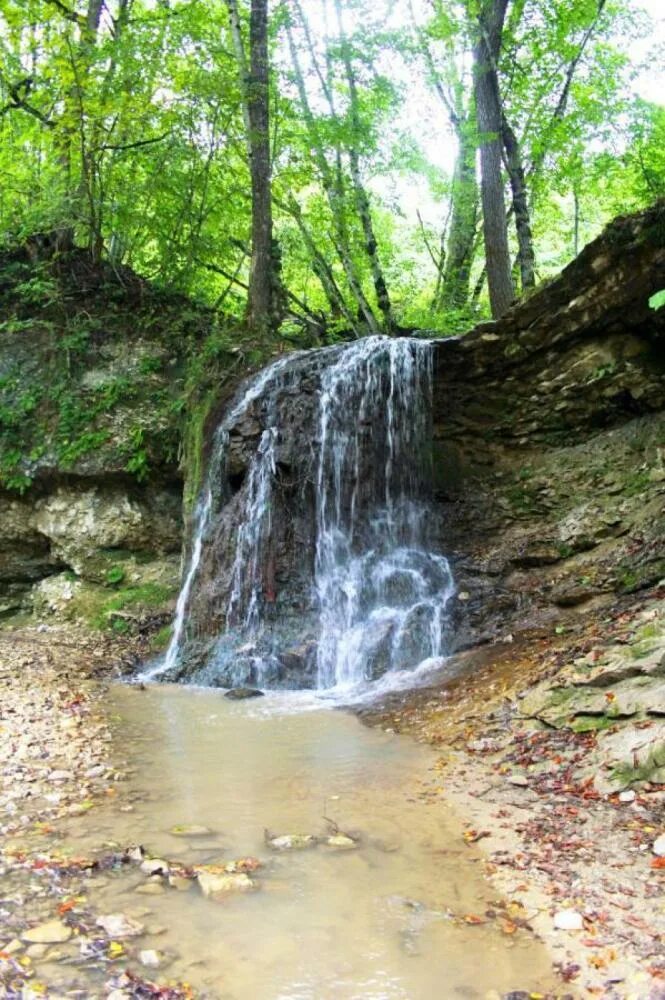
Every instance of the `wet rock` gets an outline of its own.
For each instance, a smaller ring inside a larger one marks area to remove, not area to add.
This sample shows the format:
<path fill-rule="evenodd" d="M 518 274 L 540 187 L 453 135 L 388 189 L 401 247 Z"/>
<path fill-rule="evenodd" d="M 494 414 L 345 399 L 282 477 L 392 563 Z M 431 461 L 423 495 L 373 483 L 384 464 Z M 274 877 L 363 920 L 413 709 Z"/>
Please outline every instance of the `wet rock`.
<path fill-rule="evenodd" d="M 235 687 L 225 692 L 224 696 L 232 700 L 242 700 L 264 696 L 264 692 L 259 689 L 250 687 Z"/>
<path fill-rule="evenodd" d="M 169 868 L 168 862 L 160 859 L 145 859 L 140 865 L 140 870 L 149 875 L 157 875 L 168 874 Z"/>
<path fill-rule="evenodd" d="M 104 930 L 109 937 L 115 939 L 120 939 L 141 936 L 145 930 L 144 925 L 122 913 L 114 913 L 116 914 L 103 915 L 97 919 L 96 925 Z"/>
<path fill-rule="evenodd" d="M 298 850 L 311 848 L 316 846 L 318 842 L 318 837 L 308 834 L 288 834 L 276 836 L 266 831 L 265 838 L 267 845 L 272 849 L 277 851 Z"/>
<path fill-rule="evenodd" d="M 329 847 L 336 850 L 349 850 L 359 847 L 357 840 L 343 833 L 336 833 L 324 839 L 324 844 Z"/>
<path fill-rule="evenodd" d="M 71 937 L 73 932 L 71 927 L 58 920 L 51 920 L 24 932 L 21 936 L 23 940 L 33 944 L 49 944 L 62 943 L 68 941 Z"/>
<path fill-rule="evenodd" d="M 203 895 L 209 898 L 220 898 L 231 893 L 251 891 L 255 888 L 255 882 L 244 873 L 215 873 L 202 871 L 197 873 L 197 878 Z"/>
<path fill-rule="evenodd" d="M 25 945 L 17 937 L 8 942 L 7 944 L 0 946 L 0 951 L 8 955 L 13 955 L 23 950 Z M 44 947 L 45 951 L 47 946 L 38 945 L 33 946 L 39 948 Z M 27 949 L 27 952 L 31 949 Z"/>
<path fill-rule="evenodd" d="M 188 891 L 192 886 L 193 880 L 184 876 L 176 875 L 171 875 L 168 880 L 170 886 L 178 891 Z"/>
<path fill-rule="evenodd" d="M 139 886 L 135 890 L 136 893 L 146 895 L 156 895 L 163 894 L 165 890 L 164 886 L 160 883 L 149 882 Z"/>
<path fill-rule="evenodd" d="M 37 960 L 44 957 L 48 950 L 48 945 L 44 944 L 31 944 L 26 949 L 26 955 L 33 960 Z"/>
<path fill-rule="evenodd" d="M 576 931 L 583 929 L 583 916 L 578 912 L 571 909 L 565 909 L 556 912 L 553 919 L 554 927 L 559 930 Z"/>
<path fill-rule="evenodd" d="M 528 779 L 524 775 L 514 774 L 510 774 L 506 779 L 508 783 L 514 786 L 521 787 L 528 787 L 529 783 Z"/>
<path fill-rule="evenodd" d="M 139 960 L 143 966 L 150 968 L 158 968 L 164 963 L 164 954 L 154 949 L 141 950 L 139 954 Z"/>
<path fill-rule="evenodd" d="M 169 832 L 173 835 L 179 837 L 200 837 L 212 835 L 213 831 L 206 826 L 194 824 L 180 824 L 171 828 Z"/>

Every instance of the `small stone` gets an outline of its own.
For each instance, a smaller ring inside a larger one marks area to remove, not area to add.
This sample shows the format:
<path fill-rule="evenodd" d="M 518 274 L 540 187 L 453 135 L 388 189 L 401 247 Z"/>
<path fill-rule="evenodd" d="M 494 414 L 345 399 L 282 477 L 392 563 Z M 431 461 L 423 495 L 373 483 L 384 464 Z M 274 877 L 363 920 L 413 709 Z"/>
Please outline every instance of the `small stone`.
<path fill-rule="evenodd" d="M 151 968 L 158 968 L 162 964 L 163 958 L 162 953 L 153 949 L 148 949 L 146 950 L 142 950 L 139 954 L 139 959 L 142 965 Z"/>
<path fill-rule="evenodd" d="M 213 835 L 214 831 L 204 825 L 192 824 L 180 824 L 171 828 L 170 833 L 175 836 L 180 837 L 200 837 Z"/>
<path fill-rule="evenodd" d="M 509 784 L 519 787 L 528 787 L 529 783 L 528 779 L 523 775 L 515 774 L 511 774 L 506 779 Z"/>
<path fill-rule="evenodd" d="M 61 770 L 55 770 L 49 773 L 49 779 L 56 782 L 70 780 L 73 776 L 71 771 Z"/>
<path fill-rule="evenodd" d="M 26 950 L 26 955 L 32 959 L 42 959 L 48 950 L 48 945 L 44 944 L 30 944 Z"/>
<path fill-rule="evenodd" d="M 193 883 L 193 880 L 179 875 L 171 875 L 168 880 L 170 886 L 178 891 L 188 891 L 191 887 Z"/>
<path fill-rule="evenodd" d="M 102 928 L 110 938 L 117 939 L 139 936 L 144 933 L 144 926 L 137 921 L 121 913 L 116 913 L 102 916 L 97 919 L 96 925 Z"/>
<path fill-rule="evenodd" d="M 274 837 L 266 836 L 266 841 L 269 847 L 276 851 L 293 850 L 299 850 L 314 847 L 318 842 L 316 837 L 312 835 L 296 834 L 290 835 L 282 835 Z"/>
<path fill-rule="evenodd" d="M 148 882 L 139 886 L 134 891 L 139 894 L 154 895 L 163 894 L 165 891 L 165 887 L 160 883 Z"/>
<path fill-rule="evenodd" d="M 23 940 L 36 944 L 43 944 L 62 943 L 68 941 L 72 935 L 72 929 L 60 921 L 56 920 L 51 920 L 24 932 L 21 936 Z"/>
<path fill-rule="evenodd" d="M 0 951 L 1 951 L 8 955 L 12 955 L 24 949 L 24 945 L 18 938 L 14 938 L 5 945 L 0 946 Z"/>
<path fill-rule="evenodd" d="M 559 911 L 554 914 L 554 928 L 561 930 L 575 931 L 583 929 L 583 918 L 581 914 L 575 910 L 568 909 Z"/>
<path fill-rule="evenodd" d="M 358 843 L 352 838 L 344 834 L 339 833 L 326 838 L 324 842 L 327 846 L 337 850 L 348 850 L 358 847 Z"/>
<path fill-rule="evenodd" d="M 621 803 L 630 803 L 634 801 L 636 797 L 635 791 L 631 789 L 620 792 L 618 798 Z"/>
<path fill-rule="evenodd" d="M 255 886 L 254 882 L 244 873 L 230 874 L 215 874 L 208 872 L 202 871 L 197 874 L 198 880 L 201 890 L 206 897 L 217 898 L 233 892 L 242 892 L 252 890 Z"/>
<path fill-rule="evenodd" d="M 155 875 L 168 874 L 169 867 L 167 862 L 160 859 L 145 859 L 140 865 L 140 870 L 149 875 Z"/>
<path fill-rule="evenodd" d="M 655 855 L 659 857 L 665 857 L 665 834 L 661 834 L 654 842 L 652 846 L 652 850 Z"/>
<path fill-rule="evenodd" d="M 264 692 L 258 689 L 247 687 L 235 687 L 225 692 L 224 696 L 229 699 L 234 700 L 241 700 L 263 696 Z"/>

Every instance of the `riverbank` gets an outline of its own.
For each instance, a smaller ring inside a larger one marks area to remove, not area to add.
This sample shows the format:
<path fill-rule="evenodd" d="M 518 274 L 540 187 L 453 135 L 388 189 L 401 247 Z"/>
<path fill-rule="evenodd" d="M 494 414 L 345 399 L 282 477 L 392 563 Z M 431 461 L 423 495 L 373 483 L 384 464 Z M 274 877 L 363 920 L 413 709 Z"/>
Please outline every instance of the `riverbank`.
<path fill-rule="evenodd" d="M 360 725 L 353 715 L 315 708 L 281 711 L 278 696 L 251 703 L 230 702 L 217 691 L 116 685 L 112 678 L 132 659 L 132 649 L 69 629 L 29 627 L 0 634 L 0 752 L 6 763 L 0 809 L 0 996 L 12 1000 L 69 997 L 117 1000 L 231 998 L 323 997 L 330 983 L 336 997 L 430 997 L 434 983 L 445 983 L 450 995 L 486 1000 L 509 996 L 573 997 L 572 991 L 555 992 L 546 952 L 521 925 L 521 914 L 495 897 L 482 874 L 480 851 L 463 843 L 461 822 L 434 797 L 430 750 Z M 264 825 L 287 842 L 278 850 L 264 839 Z M 488 959 L 479 971 L 474 957 L 478 948 Z M 311 839 L 311 849 L 299 850 L 298 835 Z M 483 917 L 491 906 L 497 919 Z"/>
<path fill-rule="evenodd" d="M 469 821 L 465 837 L 483 848 L 485 874 L 502 894 L 520 907 L 525 919 L 549 949 L 559 978 L 582 997 L 647 1000 L 665 997 L 664 933 L 665 831 L 665 595 L 656 589 L 639 601 L 625 600 L 597 615 L 570 621 L 566 629 L 543 631 L 462 654 L 457 659 L 458 679 L 392 697 L 360 713 L 365 721 L 438 748 L 439 795 Z"/>
<path fill-rule="evenodd" d="M 521 949 L 535 936 L 546 944 L 560 987 L 543 980 L 542 994 L 553 997 L 659 1000 L 665 995 L 665 967 L 662 961 L 664 867 L 654 848 L 663 832 L 665 789 L 658 763 L 664 723 L 660 695 L 665 664 L 665 601 L 657 590 L 638 603 L 619 605 L 597 618 L 571 620 L 565 632 L 540 633 L 462 654 L 458 679 L 417 691 L 399 693 L 359 714 L 391 736 L 403 732 L 439 751 L 403 802 L 425 802 L 433 819 L 453 812 L 465 821 L 452 846 L 437 854 L 433 869 L 462 864 L 468 852 L 487 887 L 487 905 L 454 916 L 484 949 L 490 933 Z M 165 928 L 148 903 L 173 878 L 192 884 L 193 871 L 149 874 L 127 840 L 128 820 L 145 809 L 117 741 L 118 726 L 108 681 L 129 668 L 139 653 L 129 642 L 101 638 L 70 627 L 29 627 L 0 633 L 0 752 L 5 765 L 1 802 L 0 996 L 28 1000 L 38 996 L 153 997 L 171 1000 L 207 994 L 192 987 L 165 945 Z M 416 938 L 408 927 L 409 948 L 428 921 L 441 919 L 441 909 L 418 909 Z M 115 910 L 104 906 L 115 881 L 124 883 Z M 267 877 L 265 888 L 284 894 L 284 873 Z M 130 924 L 98 923 L 119 912 Z M 493 1000 L 505 994 L 486 989 L 477 996 Z M 141 935 L 124 934 L 135 921 L 141 925 Z M 58 993 L 65 969 L 69 987 Z M 101 838 L 101 828 L 118 832 Z"/>

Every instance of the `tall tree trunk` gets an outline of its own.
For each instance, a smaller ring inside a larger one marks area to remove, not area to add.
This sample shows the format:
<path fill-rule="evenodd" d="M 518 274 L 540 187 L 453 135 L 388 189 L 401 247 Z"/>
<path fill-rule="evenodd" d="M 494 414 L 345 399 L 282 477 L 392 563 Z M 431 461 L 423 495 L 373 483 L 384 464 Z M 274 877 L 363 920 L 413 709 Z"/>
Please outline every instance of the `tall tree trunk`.
<path fill-rule="evenodd" d="M 272 241 L 271 172 L 269 126 L 268 4 L 268 0 L 252 0 L 250 15 L 250 66 L 248 106 L 251 150 L 250 165 L 252 200 L 252 251 L 250 267 L 248 313 L 249 325 L 262 333 L 267 333 L 273 324 L 273 293 L 276 289 Z"/>
<path fill-rule="evenodd" d="M 391 332 L 393 325 L 392 308 L 389 294 L 378 252 L 378 247 L 374 229 L 369 198 L 362 180 L 360 164 L 359 145 L 362 140 L 362 132 L 359 111 L 359 103 L 355 73 L 343 24 L 341 0 L 335 0 L 335 8 L 341 44 L 342 55 L 349 92 L 349 105 L 352 135 L 348 148 L 349 161 L 356 206 L 364 238 L 365 250 L 368 258 L 378 305 L 383 315 L 386 331 Z"/>
<path fill-rule="evenodd" d="M 504 113 L 502 113 L 502 135 L 505 154 L 505 163 L 510 182 L 518 246 L 518 264 L 522 291 L 526 291 L 535 287 L 535 255 L 525 174 L 520 146 L 516 136 Z"/>
<path fill-rule="evenodd" d="M 233 43 L 238 67 L 250 173 L 252 202 L 251 250 L 247 313 L 247 324 L 261 335 L 265 335 L 279 323 L 280 282 L 276 254 L 273 247 L 270 141 L 268 27 L 268 0 L 251 0 L 249 38 L 249 63 L 242 35 L 237 0 L 226 0 Z"/>
<path fill-rule="evenodd" d="M 508 0 L 483 0 L 478 16 L 477 39 L 474 48 L 475 88 L 480 149 L 481 175 L 481 193 L 486 264 L 491 309 L 493 318 L 501 317 L 511 304 L 514 297 L 508 241 L 502 167 L 502 120 L 496 64 L 500 49 L 502 32 Z"/>
<path fill-rule="evenodd" d="M 470 274 L 473 261 L 478 210 L 478 188 L 476 174 L 476 131 L 473 119 L 476 109 L 472 107 L 467 118 L 459 121 L 457 129 L 458 148 L 452 190 L 452 212 L 446 252 L 445 266 L 437 308 L 460 309 L 468 303 Z"/>
<path fill-rule="evenodd" d="M 353 260 L 346 218 L 346 196 L 341 151 L 338 144 L 335 149 L 335 168 L 331 167 L 326 157 L 309 100 L 307 89 L 291 24 L 287 20 L 287 34 L 295 79 L 304 120 L 309 134 L 312 150 L 331 213 L 334 232 L 333 242 L 343 268 L 349 288 L 355 300 L 361 322 L 365 324 L 371 333 L 379 333 L 378 322 L 362 288 L 362 284 Z M 304 29 L 309 52 L 332 116 L 337 117 L 332 89 L 329 81 L 320 69 L 313 43 L 303 11 L 296 0 L 294 5 Z"/>

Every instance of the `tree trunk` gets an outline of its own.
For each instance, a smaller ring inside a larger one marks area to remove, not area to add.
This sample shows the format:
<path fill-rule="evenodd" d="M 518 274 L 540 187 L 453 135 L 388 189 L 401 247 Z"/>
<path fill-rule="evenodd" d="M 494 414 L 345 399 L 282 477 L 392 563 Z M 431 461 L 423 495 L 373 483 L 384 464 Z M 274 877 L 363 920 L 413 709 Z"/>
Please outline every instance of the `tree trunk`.
<path fill-rule="evenodd" d="M 393 325 L 392 308 L 389 294 L 378 252 L 378 247 L 373 225 L 369 197 L 362 181 L 360 165 L 359 145 L 362 140 L 362 132 L 359 113 L 359 105 L 355 73 L 343 25 L 341 0 L 334 0 L 342 51 L 342 55 L 349 92 L 349 106 L 352 132 L 352 136 L 348 146 L 348 155 L 357 211 L 364 238 L 365 249 L 369 262 L 378 306 L 383 315 L 386 331 L 391 332 Z"/>
<path fill-rule="evenodd" d="M 252 202 L 251 250 L 247 313 L 247 325 L 262 336 L 270 332 L 279 322 L 281 291 L 278 264 L 278 255 L 273 247 L 270 143 L 268 27 L 268 0 L 250 0 L 249 65 L 242 36 L 237 0 L 226 0 L 233 43 L 238 67 L 250 173 Z"/>
<path fill-rule="evenodd" d="M 269 126 L 268 4 L 268 0 L 252 0 L 250 18 L 250 64 L 248 112 L 250 125 L 250 140 L 251 148 L 250 165 L 252 200 L 252 252 L 250 266 L 248 313 L 249 326 L 264 334 L 273 326 L 272 303 L 275 290 L 272 238 L 271 174 Z"/>
<path fill-rule="evenodd" d="M 502 130 L 501 111 L 496 64 L 501 44 L 501 37 L 508 0 L 483 0 L 478 19 L 478 35 L 474 49 L 475 87 L 481 163 L 481 196 L 483 212 L 483 226 L 487 275 L 492 315 L 495 319 L 503 315 L 513 301 L 514 295 L 507 231 L 502 166 Z"/>
<path fill-rule="evenodd" d="M 476 174 L 476 132 L 473 121 L 474 109 L 472 108 L 467 119 L 460 121 L 457 129 L 458 149 L 452 191 L 452 212 L 441 291 L 436 306 L 441 309 L 460 309 L 468 304 L 471 266 L 473 262 L 478 209 L 478 188 Z"/>
<path fill-rule="evenodd" d="M 296 44 L 291 25 L 287 19 L 287 34 L 294 73 L 304 120 L 307 127 L 313 153 L 331 213 L 334 231 L 333 242 L 343 268 L 349 288 L 355 300 L 361 322 L 365 324 L 371 333 L 379 333 L 379 327 L 373 311 L 363 291 L 361 282 L 352 256 L 347 224 L 345 216 L 346 206 L 345 188 L 341 152 L 338 144 L 335 149 L 335 166 L 334 171 L 327 160 L 312 111 Z M 319 79 L 332 117 L 337 118 L 333 93 L 329 82 L 320 70 L 315 51 L 304 14 L 296 0 L 294 5 L 302 22 L 311 58 Z"/>
<path fill-rule="evenodd" d="M 524 167 L 520 148 L 517 138 L 505 115 L 502 113 L 502 134 L 505 153 L 505 163 L 509 176 L 518 245 L 518 262 L 522 292 L 535 287 L 535 255 Z"/>

